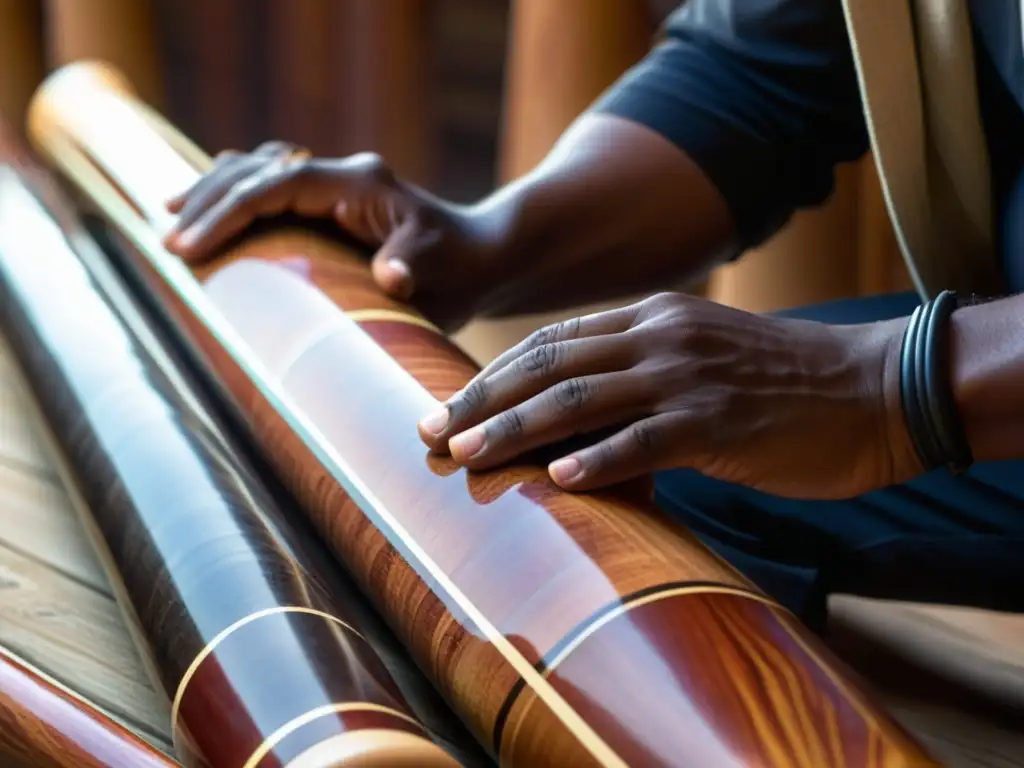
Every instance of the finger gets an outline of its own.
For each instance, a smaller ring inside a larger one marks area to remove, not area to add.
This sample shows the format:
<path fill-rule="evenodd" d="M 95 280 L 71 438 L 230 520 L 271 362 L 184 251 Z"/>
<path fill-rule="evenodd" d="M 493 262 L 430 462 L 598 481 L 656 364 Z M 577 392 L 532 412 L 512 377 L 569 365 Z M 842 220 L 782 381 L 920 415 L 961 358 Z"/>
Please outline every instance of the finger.
<path fill-rule="evenodd" d="M 226 150 L 219 153 L 214 160 L 212 168 L 205 173 L 185 190 L 171 198 L 167 203 L 168 210 L 172 213 L 179 213 L 187 201 L 197 190 L 202 182 L 217 170 L 222 169 L 226 166 L 242 156 L 242 154 L 233 150 Z"/>
<path fill-rule="evenodd" d="M 182 204 L 179 208 L 179 216 L 169 234 L 170 239 L 187 229 L 236 185 L 250 174 L 255 173 L 272 162 L 294 156 L 296 152 L 294 145 L 284 142 L 274 141 L 265 143 L 249 154 L 242 154 L 232 151 L 222 152 L 218 157 L 213 169 L 198 180 L 189 191 L 184 194 Z"/>
<path fill-rule="evenodd" d="M 178 217 L 168 234 L 168 239 L 176 239 L 193 224 L 235 186 L 247 177 L 258 173 L 265 163 L 249 155 L 210 173 L 199 180 L 194 188 L 188 195 L 178 213 Z"/>
<path fill-rule="evenodd" d="M 414 214 L 419 203 L 418 198 L 405 190 L 397 188 L 390 171 L 379 171 L 376 165 L 367 170 L 366 163 L 354 163 L 348 159 L 331 162 L 331 170 L 338 183 L 340 195 L 337 199 L 332 213 L 335 220 L 342 229 L 369 246 L 385 247 L 402 225 L 420 225 Z M 411 226 L 408 233 L 414 237 L 423 237 L 423 226 Z M 380 181 L 382 174 L 393 180 L 387 183 Z M 401 254 L 406 260 L 410 256 L 409 252 Z"/>
<path fill-rule="evenodd" d="M 449 441 L 449 450 L 454 460 L 472 469 L 484 469 L 496 466 L 537 447 L 641 417 L 648 407 L 645 398 L 638 393 L 635 374 L 615 373 L 568 379 L 519 405 L 501 412 L 479 425 L 457 435 Z"/>
<path fill-rule="evenodd" d="M 417 247 L 415 222 L 410 219 L 395 228 L 386 239 L 371 261 L 371 272 L 376 283 L 387 295 L 402 301 L 407 301 L 412 298 L 416 287 L 413 281 L 412 270 L 409 263 L 411 255 Z"/>
<path fill-rule="evenodd" d="M 258 174 L 252 174 L 237 183 L 178 237 L 178 251 L 184 258 L 193 259 L 204 257 L 243 230 L 259 217 L 277 215 L 291 208 L 295 199 L 296 189 L 307 167 L 305 163 L 286 163 L 282 162 L 266 168 Z"/>
<path fill-rule="evenodd" d="M 486 398 L 486 382 L 489 377 L 537 347 L 552 343 L 620 332 L 628 328 L 636 312 L 634 307 L 627 308 L 588 315 L 561 323 L 550 325 L 540 329 L 495 359 L 479 373 L 461 390 L 453 395 L 443 408 L 427 415 L 420 423 L 420 435 L 431 447 L 437 447 L 437 437 L 445 429 L 452 414 L 448 404 L 457 399 L 470 404 Z M 450 435 L 451 429 L 444 433 Z"/>
<path fill-rule="evenodd" d="M 382 256 L 378 254 L 371 262 L 371 272 L 375 282 L 386 295 L 401 301 L 408 301 L 412 298 L 415 291 L 415 286 L 410 268 L 403 258 L 388 256 Z"/>
<path fill-rule="evenodd" d="M 566 490 L 583 491 L 620 483 L 671 466 L 672 446 L 688 439 L 680 433 L 683 427 L 675 414 L 660 414 L 639 420 L 608 438 L 549 464 L 549 474 L 554 482 Z"/>
<path fill-rule="evenodd" d="M 439 421 L 427 419 L 420 425 L 424 440 L 432 447 L 443 445 L 451 435 L 464 431 L 501 412 L 509 409 L 550 388 L 572 379 L 604 373 L 620 372 L 631 367 L 632 357 L 630 340 L 622 333 L 539 345 L 487 377 L 476 377 L 469 386 L 448 400 L 446 410 L 447 418 L 440 431 L 430 431 Z"/>
<path fill-rule="evenodd" d="M 271 140 L 260 144 L 252 153 L 254 155 L 269 158 L 275 158 L 293 154 L 300 149 L 297 145 L 290 142 L 276 140 Z"/>
<path fill-rule="evenodd" d="M 525 339 L 497 357 L 485 367 L 473 380 L 489 376 L 495 372 L 535 348 L 546 344 L 583 338 L 619 333 L 629 329 L 637 314 L 636 304 L 630 306 L 587 315 L 544 327 L 534 332 Z"/>

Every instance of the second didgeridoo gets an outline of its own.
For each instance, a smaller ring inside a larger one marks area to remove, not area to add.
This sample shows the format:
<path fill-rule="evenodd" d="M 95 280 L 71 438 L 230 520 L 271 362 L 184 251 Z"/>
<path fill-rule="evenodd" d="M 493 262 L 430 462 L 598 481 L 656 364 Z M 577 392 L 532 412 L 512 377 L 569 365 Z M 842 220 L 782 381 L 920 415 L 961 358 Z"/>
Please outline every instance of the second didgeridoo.
<path fill-rule="evenodd" d="M 107 220 L 123 248 L 123 266 L 148 290 L 165 322 L 195 351 L 196 361 L 219 379 L 244 423 L 330 543 L 416 658 L 481 740 L 508 766 L 710 766 L 935 765 L 934 761 L 847 678 L 841 667 L 799 623 L 655 508 L 613 495 L 570 495 L 553 487 L 542 468 L 527 466 L 476 475 L 428 454 L 416 436 L 416 420 L 476 372 L 470 361 L 410 309 L 387 301 L 373 287 L 364 260 L 332 240 L 294 229 L 248 238 L 205 271 L 203 288 L 159 243 L 170 220 L 163 202 L 193 182 L 210 161 L 133 96 L 121 78 L 103 67 L 84 65 L 58 73 L 35 98 L 31 129 L 35 141 Z"/>
<path fill-rule="evenodd" d="M 29 397 L 65 485 L 103 562 L 156 684 L 169 696 L 176 753 L 187 765 L 220 768 L 319 768 L 326 765 L 449 768 L 455 765 L 416 718 L 358 621 L 308 557 L 309 545 L 287 521 L 283 509 L 221 423 L 220 417 L 160 338 L 61 196 L 38 174 L 0 159 L 0 328 L 28 385 Z"/>
<path fill-rule="evenodd" d="M 172 768 L 177 764 L 104 714 L 6 649 L 0 648 L 0 764 L 6 768 L 110 768 L 118 766 L 137 768 Z"/>

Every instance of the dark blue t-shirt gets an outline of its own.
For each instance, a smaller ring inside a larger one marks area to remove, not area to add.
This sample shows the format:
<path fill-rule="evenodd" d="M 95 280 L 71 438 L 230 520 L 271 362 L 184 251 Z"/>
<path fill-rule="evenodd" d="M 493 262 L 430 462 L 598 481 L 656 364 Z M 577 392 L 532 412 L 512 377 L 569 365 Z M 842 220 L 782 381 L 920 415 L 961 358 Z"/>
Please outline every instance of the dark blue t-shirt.
<path fill-rule="evenodd" d="M 795 210 L 823 203 L 833 189 L 835 165 L 861 157 L 868 150 L 868 139 L 850 46 L 840 0 L 690 0 L 668 19 L 664 40 L 599 101 L 594 109 L 638 121 L 667 137 L 690 155 L 722 193 L 731 208 L 744 248 L 755 246 L 780 229 Z M 994 197 L 998 215 L 996 226 L 1009 291 L 1024 290 L 1024 44 L 1020 0 L 971 0 L 981 111 L 992 161 Z"/>

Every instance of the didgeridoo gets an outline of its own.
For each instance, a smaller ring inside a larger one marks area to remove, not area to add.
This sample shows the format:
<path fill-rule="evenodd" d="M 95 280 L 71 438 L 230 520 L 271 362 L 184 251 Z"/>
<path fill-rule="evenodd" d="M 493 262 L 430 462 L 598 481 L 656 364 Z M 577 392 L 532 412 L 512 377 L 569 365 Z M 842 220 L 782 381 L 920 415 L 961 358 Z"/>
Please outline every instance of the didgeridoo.
<path fill-rule="evenodd" d="M 611 493 L 574 496 L 553 486 L 542 467 L 522 465 L 496 472 L 471 473 L 429 453 L 417 437 L 416 421 L 477 372 L 470 360 L 410 308 L 387 300 L 374 287 L 364 258 L 334 239 L 296 228 L 253 233 L 195 274 L 161 248 L 161 236 L 173 221 L 164 204 L 210 167 L 209 159 L 136 98 L 122 78 L 104 66 L 84 64 L 57 73 L 43 87 L 33 103 L 30 132 L 37 145 L 106 221 L 118 244 L 122 269 L 133 276 L 156 312 L 228 398 L 235 413 L 331 547 L 478 739 L 508 766 L 711 766 L 935 765 L 934 761 L 861 690 L 822 645 L 794 618 L 652 505 Z"/>

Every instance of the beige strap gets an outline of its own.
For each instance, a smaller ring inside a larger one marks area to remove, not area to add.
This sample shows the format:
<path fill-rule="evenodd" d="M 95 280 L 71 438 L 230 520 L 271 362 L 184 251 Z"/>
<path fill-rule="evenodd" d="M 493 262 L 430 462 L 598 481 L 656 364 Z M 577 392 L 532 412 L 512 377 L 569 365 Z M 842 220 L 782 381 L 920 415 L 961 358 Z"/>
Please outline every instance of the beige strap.
<path fill-rule="evenodd" d="M 969 15 L 965 0 L 843 0 L 869 133 L 887 205 L 903 254 L 918 291 L 927 298 L 948 287 L 967 292 L 995 292 L 998 283 L 993 241 L 988 159 L 978 106 Z"/>

